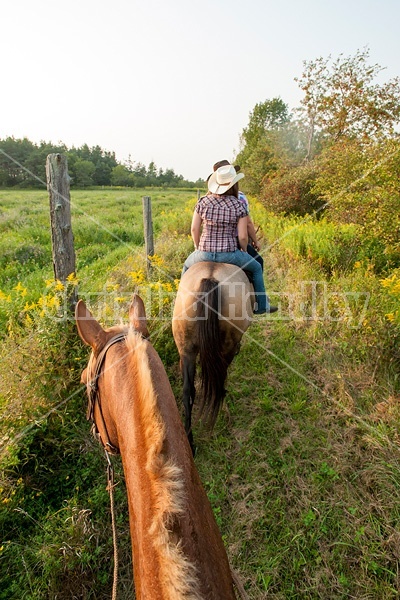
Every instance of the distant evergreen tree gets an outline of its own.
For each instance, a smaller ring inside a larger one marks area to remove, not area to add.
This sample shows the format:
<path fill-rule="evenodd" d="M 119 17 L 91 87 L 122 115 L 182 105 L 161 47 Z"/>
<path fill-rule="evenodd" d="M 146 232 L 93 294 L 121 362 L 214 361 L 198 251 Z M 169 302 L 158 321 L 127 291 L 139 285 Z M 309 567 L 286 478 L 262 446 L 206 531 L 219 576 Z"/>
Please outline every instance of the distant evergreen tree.
<path fill-rule="evenodd" d="M 117 162 L 114 152 L 110 152 L 103 149 L 98 145 L 91 147 L 85 144 L 78 148 L 73 147 L 69 149 L 61 141 L 57 144 L 43 141 L 38 145 L 25 138 L 19 139 L 9 137 L 0 141 L 0 187 L 46 187 L 46 177 L 45 168 L 47 155 L 53 153 L 67 154 L 69 172 L 72 187 L 103 186 L 111 185 L 137 187 L 160 186 L 194 186 L 192 182 L 187 181 L 180 175 L 176 175 L 173 169 L 158 169 L 153 161 L 146 167 L 140 162 L 134 163 L 130 157 L 125 165 Z"/>

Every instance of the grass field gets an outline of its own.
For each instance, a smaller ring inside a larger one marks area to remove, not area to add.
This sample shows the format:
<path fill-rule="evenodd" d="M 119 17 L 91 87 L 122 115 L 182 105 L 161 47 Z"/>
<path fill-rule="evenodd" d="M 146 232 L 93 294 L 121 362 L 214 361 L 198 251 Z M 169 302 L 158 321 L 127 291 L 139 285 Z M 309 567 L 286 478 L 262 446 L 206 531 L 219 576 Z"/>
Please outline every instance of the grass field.
<path fill-rule="evenodd" d="M 260 205 L 253 203 L 252 217 L 260 224 L 272 249 L 265 253 L 267 287 L 272 302 L 280 305 L 279 315 L 258 318 L 251 326 L 229 372 L 227 402 L 212 434 L 197 424 L 195 434 L 198 450 L 196 463 L 211 502 L 232 564 L 252 599 L 397 599 L 400 588 L 400 431 L 398 327 L 384 316 L 396 309 L 370 264 L 359 262 L 349 229 L 340 233 L 352 253 L 328 245 L 329 228 L 301 232 L 301 225 L 274 220 Z M 89 354 L 75 334 L 74 323 L 54 320 L 59 310 L 49 302 L 57 294 L 53 282 L 46 192 L 0 191 L 1 228 L 0 325 L 2 340 L 0 371 L 0 425 L 2 478 L 0 504 L 0 599 L 110 598 L 112 580 L 112 544 L 104 458 L 85 421 L 86 400 L 78 379 Z M 193 247 L 188 235 L 196 192 L 151 190 L 156 246 L 151 281 L 146 278 L 140 193 L 129 190 L 101 190 L 72 193 L 72 211 L 77 260 L 78 290 L 105 325 L 126 317 L 131 292 L 137 288 L 147 301 L 152 340 L 163 361 L 180 406 L 181 385 L 177 352 L 171 336 L 170 318 L 172 302 L 183 260 Z M 119 599 L 133 598 L 129 534 L 123 476 L 117 459 L 117 516 L 120 554 Z"/>

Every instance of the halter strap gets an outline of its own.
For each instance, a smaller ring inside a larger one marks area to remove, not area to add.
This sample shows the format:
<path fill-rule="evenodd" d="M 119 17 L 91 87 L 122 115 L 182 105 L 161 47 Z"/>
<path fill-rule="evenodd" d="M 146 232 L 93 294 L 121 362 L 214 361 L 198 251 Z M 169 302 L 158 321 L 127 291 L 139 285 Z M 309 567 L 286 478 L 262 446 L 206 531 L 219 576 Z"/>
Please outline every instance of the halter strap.
<path fill-rule="evenodd" d="M 88 396 L 87 419 L 92 421 L 92 431 L 95 436 L 110 454 L 120 454 L 119 449 L 114 446 L 110 441 L 102 411 L 99 392 L 98 381 L 102 371 L 106 354 L 110 347 L 117 343 L 126 340 L 126 333 L 119 333 L 111 338 L 106 344 L 99 354 L 96 360 L 93 377 L 88 384 Z M 103 426 L 106 438 L 106 440 L 102 439 L 95 421 L 94 418 L 94 413 L 96 401 L 99 409 L 99 413 Z"/>

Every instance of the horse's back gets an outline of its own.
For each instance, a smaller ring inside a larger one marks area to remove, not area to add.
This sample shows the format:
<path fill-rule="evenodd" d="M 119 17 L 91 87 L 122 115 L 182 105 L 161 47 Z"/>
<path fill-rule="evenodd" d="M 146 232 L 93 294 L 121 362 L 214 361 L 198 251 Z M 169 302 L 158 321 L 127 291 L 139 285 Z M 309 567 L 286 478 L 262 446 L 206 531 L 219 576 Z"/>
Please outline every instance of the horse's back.
<path fill-rule="evenodd" d="M 242 282 L 243 285 L 250 286 L 248 278 L 242 269 L 238 266 L 226 263 L 220 263 L 208 261 L 194 263 L 184 274 L 181 279 L 180 286 L 184 284 L 190 286 L 190 290 L 194 291 L 199 288 L 201 279 L 206 278 L 213 278 L 220 282 Z"/>

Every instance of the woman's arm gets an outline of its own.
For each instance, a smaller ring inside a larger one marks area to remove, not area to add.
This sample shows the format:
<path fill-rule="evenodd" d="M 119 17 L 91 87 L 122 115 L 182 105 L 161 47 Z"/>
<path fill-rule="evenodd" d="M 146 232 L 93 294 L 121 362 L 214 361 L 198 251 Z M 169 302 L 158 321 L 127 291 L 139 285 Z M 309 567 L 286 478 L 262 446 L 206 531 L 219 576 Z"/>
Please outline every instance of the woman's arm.
<path fill-rule="evenodd" d="M 249 214 L 248 219 L 248 227 L 247 225 L 248 236 L 250 239 L 254 248 L 259 251 L 259 243 L 257 239 L 257 236 L 254 224 Z"/>
<path fill-rule="evenodd" d="M 195 211 L 194 212 L 191 227 L 191 233 L 195 248 L 197 250 L 199 244 L 201 227 L 202 220 L 199 214 Z"/>
<path fill-rule="evenodd" d="M 238 237 L 239 245 L 242 251 L 246 252 L 247 250 L 248 238 L 248 233 L 247 229 L 248 225 L 248 219 L 247 215 L 245 216 L 240 218 L 238 222 Z"/>

